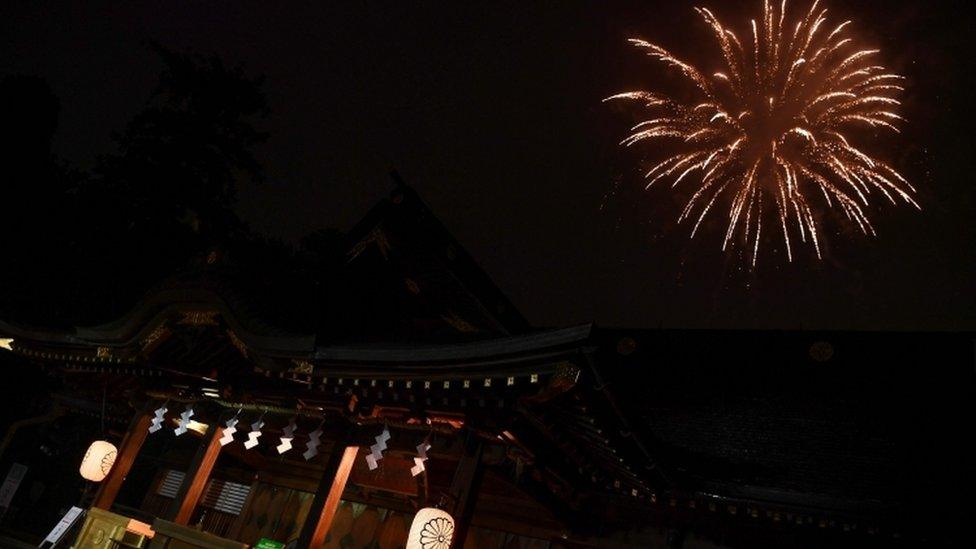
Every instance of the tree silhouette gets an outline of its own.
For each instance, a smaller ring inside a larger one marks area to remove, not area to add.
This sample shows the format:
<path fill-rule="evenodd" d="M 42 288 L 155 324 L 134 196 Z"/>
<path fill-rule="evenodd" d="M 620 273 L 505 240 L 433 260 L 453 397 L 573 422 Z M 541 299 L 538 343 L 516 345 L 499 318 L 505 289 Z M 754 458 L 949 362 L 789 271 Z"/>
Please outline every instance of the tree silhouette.
<path fill-rule="evenodd" d="M 5 310 L 13 310 L 25 313 L 41 309 L 57 317 L 63 308 L 49 295 L 36 295 L 32 288 L 53 285 L 52 291 L 58 294 L 66 266 L 66 254 L 70 255 L 71 235 L 64 231 L 64 225 L 70 225 L 74 214 L 71 203 L 84 176 L 67 168 L 52 152 L 52 139 L 58 124 L 60 104 L 45 80 L 34 76 L 10 75 L 0 78 L 0 110 L 7 139 L 0 151 L 0 163 L 4 170 L 0 193 L 0 232 L 3 236 L 2 265 L 0 272 L 0 302 Z M 36 320 L 28 314 L 29 320 Z"/>
<path fill-rule="evenodd" d="M 157 86 L 145 106 L 114 139 L 119 150 L 101 157 L 92 175 L 73 172 L 51 154 L 51 137 L 57 124 L 58 102 L 42 79 L 21 77 L 2 80 L 3 108 L 10 112 L 8 131 L 19 137 L 3 158 L 11 175 L 4 186 L 4 235 L 16 235 L 16 245 L 7 247 L 7 267 L 0 277 L 0 310 L 9 318 L 42 325 L 102 322 L 124 312 L 153 284 L 209 250 L 253 238 L 233 209 L 237 187 L 243 181 L 262 182 L 263 175 L 253 149 L 267 137 L 256 126 L 268 112 L 261 79 L 248 77 L 240 67 L 226 67 L 218 58 L 176 53 L 156 44 L 149 44 L 164 64 Z"/>

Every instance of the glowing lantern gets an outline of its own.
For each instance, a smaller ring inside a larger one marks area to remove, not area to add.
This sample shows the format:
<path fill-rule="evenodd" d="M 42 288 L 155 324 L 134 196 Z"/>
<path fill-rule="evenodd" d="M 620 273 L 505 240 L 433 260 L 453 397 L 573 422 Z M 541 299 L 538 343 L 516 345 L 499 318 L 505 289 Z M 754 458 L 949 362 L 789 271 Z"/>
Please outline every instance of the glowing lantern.
<path fill-rule="evenodd" d="M 107 475 L 114 463 L 117 455 L 117 448 L 112 444 L 106 441 L 99 440 L 92 443 L 86 453 L 80 466 L 79 471 L 82 477 L 90 481 L 99 482 L 103 480 Z"/>
<path fill-rule="evenodd" d="M 434 508 L 424 508 L 419 510 L 415 516 L 408 535 L 405 549 L 449 549 L 454 532 L 455 523 L 451 515 L 442 510 Z"/>

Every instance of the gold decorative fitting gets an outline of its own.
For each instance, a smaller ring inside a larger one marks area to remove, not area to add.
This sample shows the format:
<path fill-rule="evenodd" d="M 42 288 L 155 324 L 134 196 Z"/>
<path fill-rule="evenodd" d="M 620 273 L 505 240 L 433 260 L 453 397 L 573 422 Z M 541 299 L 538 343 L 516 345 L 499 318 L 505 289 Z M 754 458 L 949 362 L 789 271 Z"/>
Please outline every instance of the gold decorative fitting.
<path fill-rule="evenodd" d="M 231 330 L 227 330 L 228 336 L 231 342 L 234 346 L 241 354 L 244 358 L 248 358 L 248 352 L 247 347 L 243 341 Z"/>
<path fill-rule="evenodd" d="M 142 342 L 142 349 L 144 352 L 166 337 L 169 333 L 169 331 L 164 324 L 159 324 Z"/>
<path fill-rule="evenodd" d="M 429 389 L 431 384 L 430 385 L 430 381 L 424 381 L 424 389 Z"/>
<path fill-rule="evenodd" d="M 191 311 L 184 311 L 181 320 L 177 323 L 192 326 L 214 326 L 218 325 L 217 317 L 219 313 L 218 311 L 206 310 L 195 310 Z"/>
<path fill-rule="evenodd" d="M 557 364 L 554 380 L 561 384 L 562 383 L 567 383 L 573 385 L 577 383 L 580 375 L 580 369 L 569 362 L 561 362 Z"/>
<path fill-rule="evenodd" d="M 416 295 L 420 293 L 420 289 L 417 283 L 413 280 L 407 277 L 404 282 L 407 289 L 412 294 Z"/>
<path fill-rule="evenodd" d="M 313 364 L 308 361 L 301 359 L 292 359 L 293 366 L 291 369 L 291 371 L 303 374 L 312 374 L 314 370 Z"/>
<path fill-rule="evenodd" d="M 453 312 L 446 315 L 441 315 L 442 320 L 443 320 L 450 325 L 456 330 L 461 333 L 468 334 L 478 333 L 480 330 Z"/>
<path fill-rule="evenodd" d="M 625 356 L 629 356 L 635 351 L 637 347 L 637 343 L 633 338 L 629 337 L 624 337 L 617 342 L 617 351 L 619 355 Z"/>
<path fill-rule="evenodd" d="M 539 379 L 539 375 L 537 374 L 531 374 L 530 377 L 530 383 L 538 383 Z"/>
<path fill-rule="evenodd" d="M 393 380 L 389 380 L 388 382 L 388 386 L 389 388 L 393 388 L 394 386 L 394 382 Z"/>
<path fill-rule="evenodd" d="M 445 389 L 449 389 L 450 387 L 450 381 L 444 381 L 443 384 L 443 388 Z"/>
<path fill-rule="evenodd" d="M 99 358 L 111 358 L 111 350 L 109 347 L 99 346 L 96 350 L 96 356 Z"/>
<path fill-rule="evenodd" d="M 376 380 L 374 379 L 370 381 L 370 386 L 372 387 L 376 387 Z"/>
<path fill-rule="evenodd" d="M 354 379 L 353 385 L 355 386 L 359 386 L 359 379 Z"/>
<path fill-rule="evenodd" d="M 411 387 L 412 389 L 412 381 L 408 380 L 407 382 L 406 380 L 406 388 L 410 389 Z"/>
<path fill-rule="evenodd" d="M 391 247 L 388 239 L 383 231 L 380 227 L 376 227 L 365 237 L 361 240 L 351 249 L 347 255 L 347 261 L 352 261 L 367 249 L 371 244 L 375 244 L 382 255 L 384 259 L 388 259 L 388 253 Z"/>
<path fill-rule="evenodd" d="M 492 382 L 491 378 L 485 378 L 484 381 L 484 387 L 491 387 Z"/>
<path fill-rule="evenodd" d="M 507 380 L 507 385 L 509 386 L 513 386 L 515 382 L 515 378 L 513 377 L 508 377 Z"/>
<path fill-rule="evenodd" d="M 470 388 L 470 380 L 466 380 L 463 380 L 463 384 L 462 382 L 463 388 Z"/>
<path fill-rule="evenodd" d="M 834 349 L 832 343 L 825 341 L 817 341 L 810 346 L 809 355 L 812 360 L 823 363 L 828 361 L 834 356 Z"/>

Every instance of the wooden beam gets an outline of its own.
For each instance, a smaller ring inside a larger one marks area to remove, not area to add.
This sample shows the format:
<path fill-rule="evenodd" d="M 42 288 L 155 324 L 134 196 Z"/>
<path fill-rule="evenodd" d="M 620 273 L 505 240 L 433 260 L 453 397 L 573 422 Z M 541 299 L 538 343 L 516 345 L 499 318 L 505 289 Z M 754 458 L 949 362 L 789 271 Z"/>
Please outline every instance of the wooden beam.
<path fill-rule="evenodd" d="M 137 412 L 131 421 L 119 447 L 116 460 L 105 479 L 101 482 L 95 496 L 92 506 L 104 510 L 110 510 L 125 478 L 128 474 L 148 434 L 148 429 L 153 416 L 150 411 L 154 407 L 148 402 L 143 409 Z"/>
<path fill-rule="evenodd" d="M 463 454 L 456 469 L 450 492 L 451 496 L 454 500 L 453 515 L 455 522 L 455 526 L 452 547 L 457 548 L 464 547 L 465 540 L 474 512 L 475 503 L 483 474 L 482 456 L 483 450 L 483 443 L 480 437 L 475 432 L 468 430 L 465 435 Z"/>
<path fill-rule="evenodd" d="M 183 481 L 165 517 L 178 524 L 187 525 L 202 495 L 221 449 L 219 440 L 222 435 L 223 428 L 219 426 L 216 420 L 209 427 L 202 440 L 194 457 L 189 466 Z"/>
<path fill-rule="evenodd" d="M 341 499 L 343 491 L 359 450 L 359 446 L 347 446 L 345 440 L 339 440 L 335 445 L 328 461 L 299 537 L 298 547 L 313 549 L 318 549 L 324 546 L 326 537 L 330 529 Z"/>

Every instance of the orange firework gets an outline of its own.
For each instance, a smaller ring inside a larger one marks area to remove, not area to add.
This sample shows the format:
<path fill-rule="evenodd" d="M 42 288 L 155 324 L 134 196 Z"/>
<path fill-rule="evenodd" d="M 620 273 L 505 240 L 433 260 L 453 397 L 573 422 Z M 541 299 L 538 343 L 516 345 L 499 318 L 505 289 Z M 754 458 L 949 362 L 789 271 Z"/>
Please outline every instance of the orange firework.
<path fill-rule="evenodd" d="M 875 61 L 879 50 L 859 49 L 845 32 L 850 20 L 829 29 L 824 10 L 816 0 L 804 15 L 789 21 L 785 0 L 778 9 L 765 0 L 762 21 L 751 21 L 751 43 L 744 43 L 706 8 L 695 8 L 713 32 L 722 55 L 724 69 L 709 76 L 660 47 L 640 39 L 629 40 L 648 55 L 680 70 L 701 97 L 699 102 L 685 104 L 658 93 L 635 91 L 614 95 L 606 100 L 632 100 L 642 103 L 651 114 L 648 119 L 637 124 L 622 144 L 630 146 L 649 140 L 669 140 L 678 152 L 653 166 L 647 173 L 647 189 L 663 178 L 675 189 L 683 180 L 698 182 L 678 221 L 694 220 L 693 237 L 710 211 L 729 209 L 723 249 L 740 243 L 750 247 L 754 267 L 767 212 L 775 212 L 776 231 L 781 231 L 790 262 L 793 254 L 791 241 L 798 235 L 802 242 L 810 242 L 820 259 L 818 207 L 838 209 L 865 234 L 876 234 L 865 212 L 871 196 L 879 193 L 894 204 L 901 200 L 916 207 L 913 187 L 892 167 L 860 150 L 846 133 L 859 127 L 898 132 L 897 123 L 904 119 L 895 112 L 903 77 L 889 72 Z"/>

